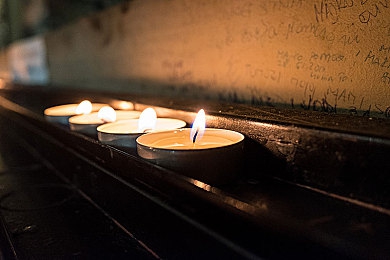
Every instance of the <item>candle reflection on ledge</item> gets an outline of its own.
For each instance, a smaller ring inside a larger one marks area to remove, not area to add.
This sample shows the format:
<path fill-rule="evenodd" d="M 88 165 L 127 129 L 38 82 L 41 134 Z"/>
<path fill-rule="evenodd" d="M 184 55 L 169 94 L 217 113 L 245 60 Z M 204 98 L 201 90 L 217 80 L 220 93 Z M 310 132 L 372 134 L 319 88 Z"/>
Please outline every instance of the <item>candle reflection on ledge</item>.
<path fill-rule="evenodd" d="M 189 181 L 196 186 L 204 190 L 214 194 L 219 195 L 218 198 L 222 200 L 225 203 L 241 211 L 242 211 L 255 215 L 259 213 L 260 210 L 263 214 L 266 211 L 268 211 L 268 207 L 267 203 L 263 202 L 259 203 L 256 203 L 256 206 L 250 204 L 239 200 L 232 197 L 218 188 L 197 180 L 189 178 Z"/>

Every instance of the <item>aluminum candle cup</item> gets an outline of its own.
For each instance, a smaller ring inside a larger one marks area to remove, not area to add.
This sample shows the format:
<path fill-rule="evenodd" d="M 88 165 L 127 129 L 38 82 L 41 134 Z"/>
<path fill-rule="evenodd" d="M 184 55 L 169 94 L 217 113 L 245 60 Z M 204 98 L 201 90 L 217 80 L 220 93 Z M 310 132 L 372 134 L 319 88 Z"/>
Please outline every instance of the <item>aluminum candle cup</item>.
<path fill-rule="evenodd" d="M 123 120 L 115 122 L 102 125 L 97 128 L 98 134 L 98 139 L 103 143 L 115 146 L 124 147 L 135 149 L 136 147 L 136 139 L 140 136 L 146 133 L 144 132 L 140 132 L 138 128 L 139 120 L 137 119 L 132 119 L 128 120 Z M 186 126 L 186 122 L 178 119 L 166 118 L 157 118 L 156 124 L 154 129 L 147 132 L 153 131 L 153 132 L 169 130 L 181 128 Z"/>
<path fill-rule="evenodd" d="M 193 143 L 190 137 L 190 128 L 177 129 L 179 130 L 150 133 L 140 136 L 137 140 L 137 151 L 138 155 L 157 164 L 185 175 L 209 184 L 225 184 L 235 179 L 242 166 L 243 156 L 244 136 L 240 133 L 224 129 L 206 128 L 202 138 Z"/>
<path fill-rule="evenodd" d="M 64 104 L 66 105 L 61 105 L 48 108 L 44 110 L 44 115 L 46 120 L 53 123 L 56 123 L 64 125 L 69 125 L 69 118 L 76 115 L 76 108 L 77 108 L 79 104 Z M 102 107 L 106 105 L 107 104 L 99 103 L 92 103 L 92 112 L 96 112 L 97 111 Z"/>
<path fill-rule="evenodd" d="M 95 135 L 96 137 L 97 131 L 97 127 L 105 123 L 107 123 L 106 122 L 98 117 L 98 112 L 95 112 L 90 114 L 73 116 L 69 118 L 69 125 L 71 130 L 79 132 L 84 134 L 91 135 Z M 134 119 L 139 117 L 141 113 L 140 111 L 135 111 L 117 110 L 116 113 L 116 121 L 128 119 Z"/>

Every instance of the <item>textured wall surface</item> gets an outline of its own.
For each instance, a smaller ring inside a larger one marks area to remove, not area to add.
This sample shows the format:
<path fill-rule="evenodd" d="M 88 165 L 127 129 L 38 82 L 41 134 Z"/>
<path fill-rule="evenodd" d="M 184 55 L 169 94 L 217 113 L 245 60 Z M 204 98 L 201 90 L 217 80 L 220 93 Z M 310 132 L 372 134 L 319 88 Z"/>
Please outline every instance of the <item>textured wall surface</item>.
<path fill-rule="evenodd" d="M 390 0 L 358 0 L 317 0 L 313 1 L 287 0 L 270 1 L 266 0 L 229 1 L 225 0 L 172 0 L 168 1 L 137 0 L 124 3 L 47 34 L 48 60 L 52 84 L 60 86 L 73 86 L 104 90 L 211 98 L 256 104 L 283 104 L 293 107 L 332 112 L 344 109 L 348 111 L 376 111 L 383 115 L 390 105 Z"/>

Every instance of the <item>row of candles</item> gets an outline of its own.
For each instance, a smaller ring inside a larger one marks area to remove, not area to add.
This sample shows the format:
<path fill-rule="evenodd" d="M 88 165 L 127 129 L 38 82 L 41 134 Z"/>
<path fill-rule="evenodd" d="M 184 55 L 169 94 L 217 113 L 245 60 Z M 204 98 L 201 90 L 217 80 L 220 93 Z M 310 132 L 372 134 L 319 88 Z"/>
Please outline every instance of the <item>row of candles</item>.
<path fill-rule="evenodd" d="M 184 174 L 202 182 L 213 184 L 227 183 L 235 178 L 241 167 L 244 136 L 240 133 L 228 129 L 206 128 L 206 116 L 203 108 L 198 112 L 190 128 L 186 128 L 187 123 L 183 120 L 172 118 L 158 118 L 154 109 L 150 107 L 142 111 L 132 110 L 116 110 L 105 103 L 92 103 L 86 99 L 78 104 L 68 104 L 55 106 L 45 109 L 44 116 L 50 122 L 69 126 L 70 130 L 89 135 L 96 135 L 101 143 L 128 149 L 134 149 L 140 157 L 167 168 Z"/>

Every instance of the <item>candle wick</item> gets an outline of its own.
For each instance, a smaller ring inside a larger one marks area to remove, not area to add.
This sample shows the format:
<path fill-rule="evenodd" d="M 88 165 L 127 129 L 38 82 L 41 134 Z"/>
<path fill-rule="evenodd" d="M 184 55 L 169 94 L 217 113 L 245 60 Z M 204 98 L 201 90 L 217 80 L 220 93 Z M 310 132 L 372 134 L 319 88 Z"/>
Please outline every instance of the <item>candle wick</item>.
<path fill-rule="evenodd" d="M 193 143 L 195 143 L 197 136 L 199 132 L 199 129 L 197 129 L 193 137 L 193 141 L 192 139 Z"/>

